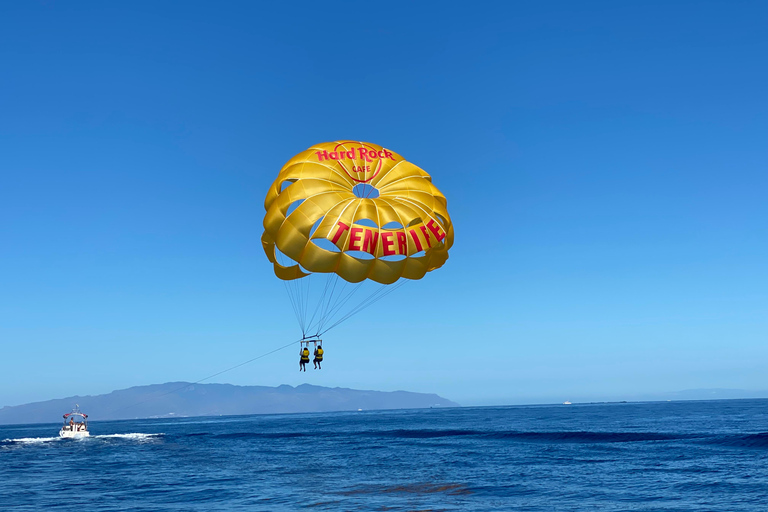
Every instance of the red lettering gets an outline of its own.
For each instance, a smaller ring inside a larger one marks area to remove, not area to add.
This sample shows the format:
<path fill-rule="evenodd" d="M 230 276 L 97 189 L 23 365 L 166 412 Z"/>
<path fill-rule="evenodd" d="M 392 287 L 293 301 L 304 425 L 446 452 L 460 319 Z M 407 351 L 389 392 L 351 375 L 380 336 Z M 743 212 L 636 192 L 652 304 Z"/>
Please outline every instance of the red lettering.
<path fill-rule="evenodd" d="M 445 235 L 440 228 L 432 218 L 427 224 L 427 226 L 434 235 L 438 242 L 442 241 L 445 237 Z"/>
<path fill-rule="evenodd" d="M 361 147 L 362 148 L 358 148 L 359 156 L 360 159 L 364 159 L 368 162 L 372 162 L 372 160 L 369 154 L 368 153 L 368 149 Z"/>
<path fill-rule="evenodd" d="M 350 228 L 349 227 L 349 226 L 339 221 L 337 224 L 339 228 L 334 236 L 332 240 L 332 243 L 336 244 L 343 233 L 345 231 Z"/>
<path fill-rule="evenodd" d="M 428 247 L 432 248 L 431 247 L 431 243 L 429 238 L 429 234 L 427 232 L 427 228 L 423 225 L 421 226 L 420 227 L 420 231 L 421 230 L 427 243 Z"/>
<path fill-rule="evenodd" d="M 394 232 L 382 232 L 381 237 L 383 248 L 383 255 L 387 256 L 396 254 L 393 248 L 394 242 L 392 239 Z"/>
<path fill-rule="evenodd" d="M 357 251 L 361 250 L 359 243 L 362 239 L 360 235 L 363 231 L 363 228 L 352 227 L 350 231 L 350 235 L 349 239 L 348 250 L 357 250 Z"/>
<path fill-rule="evenodd" d="M 407 255 L 407 241 L 406 232 L 396 232 L 396 236 L 398 245 L 398 253 L 403 255 Z"/>
<path fill-rule="evenodd" d="M 331 151 L 330 153 L 326 150 L 316 152 L 319 161 L 330 160 L 342 160 L 346 158 L 351 160 L 355 160 L 355 150 L 353 149 L 347 151 Z M 385 149 L 378 151 L 374 150 L 370 150 L 364 147 L 358 148 L 358 159 L 363 159 L 368 162 L 372 162 L 374 158 L 386 158 L 394 160 L 393 153 Z"/>
<path fill-rule="evenodd" d="M 410 233 L 418 252 L 422 251 L 422 245 L 417 234 L 415 230 L 412 229 L 408 232 Z"/>
<path fill-rule="evenodd" d="M 375 252 L 379 234 L 377 231 L 369 230 L 365 230 L 363 243 L 362 247 L 362 251 L 367 252 L 372 255 L 375 255 Z"/>

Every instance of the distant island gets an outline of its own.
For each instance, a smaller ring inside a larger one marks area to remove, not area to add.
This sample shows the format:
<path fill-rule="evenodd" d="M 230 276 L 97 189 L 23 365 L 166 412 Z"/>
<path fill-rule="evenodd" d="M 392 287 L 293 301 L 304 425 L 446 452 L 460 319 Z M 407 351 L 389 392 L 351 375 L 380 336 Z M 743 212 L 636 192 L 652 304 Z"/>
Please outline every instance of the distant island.
<path fill-rule="evenodd" d="M 148 418 L 262 414 L 323 412 L 359 410 L 404 409 L 438 407 L 456 407 L 460 405 L 437 395 L 402 391 L 386 392 L 323 387 L 305 384 L 295 387 L 283 385 L 277 387 L 257 386 L 239 386 L 227 384 L 196 384 L 184 382 L 171 382 L 162 384 L 133 387 L 101 395 L 90 396 L 76 396 L 15 406 L 6 406 L 0 409 L 0 424 L 52 423 L 59 421 L 63 414 L 70 411 L 77 403 L 91 421 Z"/>

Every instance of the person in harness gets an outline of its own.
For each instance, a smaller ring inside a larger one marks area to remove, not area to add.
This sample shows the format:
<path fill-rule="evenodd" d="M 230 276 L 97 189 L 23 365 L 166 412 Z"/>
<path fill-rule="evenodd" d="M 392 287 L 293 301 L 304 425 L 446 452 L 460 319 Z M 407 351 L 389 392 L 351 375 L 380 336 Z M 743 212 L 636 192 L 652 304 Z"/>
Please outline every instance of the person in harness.
<path fill-rule="evenodd" d="M 324 352 L 322 346 L 319 345 L 315 348 L 314 353 L 314 358 L 313 362 L 315 369 L 321 369 L 321 363 L 323 359 L 323 354 Z"/>
<path fill-rule="evenodd" d="M 306 371 L 306 365 L 309 361 L 309 352 L 308 347 L 303 347 L 300 352 L 300 371 Z"/>

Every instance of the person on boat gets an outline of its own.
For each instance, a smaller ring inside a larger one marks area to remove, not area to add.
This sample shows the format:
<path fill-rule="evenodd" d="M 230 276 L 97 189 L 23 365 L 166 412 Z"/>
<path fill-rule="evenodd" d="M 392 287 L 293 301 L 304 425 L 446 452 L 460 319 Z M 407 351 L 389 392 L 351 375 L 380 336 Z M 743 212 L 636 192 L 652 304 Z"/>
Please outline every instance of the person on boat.
<path fill-rule="evenodd" d="M 306 365 L 309 361 L 309 351 L 307 347 L 304 347 L 300 352 L 300 371 L 306 371 Z"/>
<path fill-rule="evenodd" d="M 321 369 L 321 363 L 323 359 L 323 354 L 324 352 L 322 346 L 317 346 L 314 351 L 314 358 L 313 362 L 315 370 L 316 369 Z"/>
<path fill-rule="evenodd" d="M 70 423 L 69 421 L 70 429 L 72 432 L 74 429 L 74 418 L 72 417 L 70 417 Z"/>

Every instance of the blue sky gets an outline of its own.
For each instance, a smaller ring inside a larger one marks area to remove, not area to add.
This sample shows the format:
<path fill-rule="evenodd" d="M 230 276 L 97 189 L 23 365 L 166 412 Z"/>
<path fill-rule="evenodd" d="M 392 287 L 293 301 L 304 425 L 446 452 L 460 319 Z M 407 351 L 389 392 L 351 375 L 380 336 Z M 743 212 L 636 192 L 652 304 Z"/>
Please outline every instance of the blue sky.
<path fill-rule="evenodd" d="M 86 2 L 39 1 L 0 5 L 0 405 L 109 391 L 134 385 L 198 379 L 291 342 L 300 334 L 282 284 L 273 275 L 260 243 L 265 192 L 285 160 L 315 143 L 344 139 L 368 141 L 390 148 L 426 170 L 446 197 L 457 236 L 447 264 L 421 281 L 411 283 L 327 334 L 325 370 L 298 374 L 295 350 L 284 350 L 212 380 L 247 385 L 312 384 L 369 389 L 435 392 L 466 405 L 615 398 L 692 388 L 766 389 L 768 368 L 768 70 L 765 2 L 509 2 L 429 3 Z"/>

